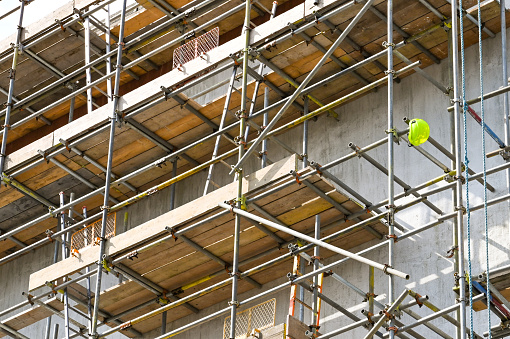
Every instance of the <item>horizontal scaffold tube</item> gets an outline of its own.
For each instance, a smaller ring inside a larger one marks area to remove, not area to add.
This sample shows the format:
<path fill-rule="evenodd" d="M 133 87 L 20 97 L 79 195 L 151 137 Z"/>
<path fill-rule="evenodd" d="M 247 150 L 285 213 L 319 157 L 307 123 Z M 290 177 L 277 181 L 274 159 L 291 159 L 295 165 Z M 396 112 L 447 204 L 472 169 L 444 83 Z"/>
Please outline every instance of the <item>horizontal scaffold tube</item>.
<path fill-rule="evenodd" d="M 155 190 L 160 190 L 172 184 L 200 171 L 213 163 L 215 163 L 234 155 L 238 149 L 234 149 L 228 152 L 165 182 L 159 185 L 137 195 L 112 207 L 112 210 L 117 210 L 141 199 L 147 196 Z M 156 161 L 151 163 L 136 171 L 112 182 L 112 184 L 120 183 L 159 165 L 163 162 L 170 161 L 189 150 L 200 145 L 204 142 L 228 131 L 239 124 L 238 121 L 223 129 L 212 133 L 207 136 Z M 347 97 L 351 98 L 379 85 L 385 83 L 384 78 L 357 90 L 355 95 L 350 94 L 316 110 L 285 125 L 269 133 L 268 137 L 280 132 L 282 128 L 289 129 L 294 127 L 309 119 L 321 114 L 338 105 L 345 101 L 341 100 Z M 40 222 L 57 213 L 70 207 L 68 204 L 57 209 L 51 214 L 44 215 L 29 222 L 0 236 L 0 240 L 4 239 Z M 46 239 L 41 240 L 5 257 L 0 259 L 0 263 L 10 260 L 16 256 L 30 249 L 34 248 L 34 244 L 38 246 L 44 243 Z M 81 198 L 75 199 L 73 205 L 80 202 L 93 195 L 99 194 L 104 187 L 101 187 Z M 398 71 L 396 75 L 410 70 L 418 64 L 418 61 Z M 98 217 L 100 213 L 78 223 L 83 226 L 87 222 L 91 221 L 91 218 Z M 68 231 L 75 229 L 79 225 L 77 224 L 65 230 Z M 252 116 L 255 117 L 263 113 L 259 111 Z"/>
<path fill-rule="evenodd" d="M 237 208 L 235 208 L 225 203 L 220 203 L 219 206 L 228 210 L 232 210 L 232 212 L 239 214 L 255 221 L 283 232 L 316 245 L 320 246 L 336 253 L 346 256 L 350 258 L 378 269 L 388 274 L 394 275 L 404 279 L 409 279 L 409 275 L 392 268 L 386 265 L 381 264 L 348 251 L 342 249 L 320 240 L 316 239 L 287 227 L 265 219 L 253 214 Z"/>

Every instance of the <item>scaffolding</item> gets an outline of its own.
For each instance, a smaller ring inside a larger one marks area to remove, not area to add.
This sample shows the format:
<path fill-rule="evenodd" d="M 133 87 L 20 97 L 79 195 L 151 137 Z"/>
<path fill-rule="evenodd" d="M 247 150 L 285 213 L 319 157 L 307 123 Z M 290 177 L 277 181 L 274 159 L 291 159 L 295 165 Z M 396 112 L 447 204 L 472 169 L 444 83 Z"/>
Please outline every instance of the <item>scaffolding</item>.
<path fill-rule="evenodd" d="M 27 339 L 19 330 L 46 318 L 45 338 L 50 338 L 52 316 L 64 318 L 64 337 L 105 338 L 117 332 L 136 338 L 161 326 L 160 339 L 172 337 L 213 319 L 226 316 L 223 331 L 230 338 L 259 335 L 274 326 L 275 303 L 264 301 L 276 292 L 292 288 L 293 303 L 281 336 L 292 338 L 332 338 L 365 327 L 365 338 L 424 338 L 417 327 L 423 325 L 439 338 L 477 338 L 510 336 L 509 266 L 488 269 L 484 272 L 471 272 L 469 214 L 510 200 L 510 139 L 505 4 L 492 1 L 461 1 L 291 0 L 283 1 L 247 0 L 240 3 L 224 0 L 193 0 L 176 9 L 170 0 L 147 0 L 128 7 L 126 0 L 81 0 L 62 6 L 41 28 L 26 30 L 22 23 L 27 0 L 4 16 L 19 14 L 19 24 L 11 47 L 2 46 L 0 62 L 9 81 L 0 83 L 0 90 L 7 99 L 0 116 L 4 119 L 0 155 L 3 204 L 0 265 L 53 243 L 53 264 L 31 275 L 25 302 L 0 309 L 0 335 Z M 316 161 L 309 144 L 309 122 L 320 116 L 333 122 L 340 119 L 334 109 L 382 87 L 387 91 L 387 137 L 367 145 L 349 144 L 350 152 L 325 164 Z M 450 300 L 452 305 L 441 309 L 419 291 L 395 288 L 397 279 L 411 279 L 394 253 L 398 244 L 446 222 L 451 222 L 453 243 L 447 254 L 455 264 L 454 294 L 439 297 Z M 449 145 L 440 144 L 432 133 L 427 143 L 449 163 L 407 140 L 409 118 L 405 117 L 398 128 L 394 108 L 394 86 L 413 71 L 450 99 Z M 466 98 L 464 50 L 478 39 L 463 34 L 472 31 L 479 33 L 479 43 L 501 31 L 502 87 L 471 99 Z M 387 198 L 375 203 L 334 174 L 333 170 L 357 160 L 365 161 L 387 177 Z M 395 174 L 395 144 L 406 143 L 443 172 L 412 187 Z M 499 165 L 476 172 L 467 162 L 463 126 L 471 117 L 497 144 L 497 151 L 483 151 L 483 156 L 501 158 Z M 169 188 L 168 211 L 130 230 L 118 231 L 122 211 Z M 324 278 L 345 286 L 364 299 L 362 315 L 355 314 L 322 289 Z M 203 196 L 177 207 L 176 184 L 207 171 Z M 347 261 L 355 261 L 370 267 L 368 291 L 351 284 L 337 268 Z M 485 121 L 483 102 L 501 96 L 505 136 L 500 138 Z M 321 304 L 326 303 L 353 322 L 324 334 L 320 330 Z M 395 218 L 396 214 L 423 205 L 434 217 L 432 221 L 410 230 Z M 481 335 L 474 332 L 469 312 L 486 309 L 501 322 Z M 448 57 L 451 83 L 443 84 L 421 68 Z M 259 326 L 239 326 L 239 321 L 267 303 L 274 313 Z M 507 193 L 487 200 L 486 191 L 495 191 L 486 176 L 505 171 Z M 378 269 L 389 277 L 386 304 L 374 298 L 374 276 Z M 484 186 L 484 203 L 470 204 L 464 192 L 473 183 Z M 443 192 L 451 192 L 451 210 L 443 210 L 428 198 Z M 263 285 L 284 276 L 281 269 L 294 261 L 295 268 L 286 281 L 264 290 Z M 300 150 L 287 142 L 286 133 L 301 127 L 302 143 Z M 395 3 L 401 7 L 413 29 L 400 27 L 394 15 Z M 198 319 L 167 331 L 166 323 L 196 313 Z M 103 281 L 105 273 L 120 277 L 120 284 L 105 291 Z M 365 255 L 383 248 L 388 252 L 386 264 Z M 387 160 L 383 163 L 370 156 L 369 152 L 386 146 Z M 227 299 L 226 306 L 203 317 L 200 311 Z M 309 321 L 304 316 L 306 290 L 313 295 Z M 213 180 L 220 169 L 229 174 L 234 182 L 222 183 Z M 271 159 L 270 145 L 289 154 L 282 160 Z M 454 330 L 447 333 L 431 321 L 442 317 Z M 226 90 L 226 94 L 209 102 L 202 99 L 215 90 Z M 13 206 L 22 199 L 30 203 L 17 215 Z M 362 28 L 369 23 L 386 26 L 385 32 Z M 423 317 L 411 309 L 424 306 L 432 312 Z M 110 13 L 111 4 L 122 3 L 120 13 Z M 242 293 L 255 288 L 262 290 L 241 300 Z M 187 261 L 178 270 L 171 263 L 185 257 Z M 343 257 L 326 265 L 325 255 Z M 371 241 L 370 246 L 356 253 L 353 248 Z M 128 285 L 131 295 L 119 302 Z M 202 51 L 198 43 L 210 37 Z M 303 266 L 306 261 L 313 266 L 307 273 Z M 403 321 L 404 312 L 416 321 Z M 177 60 L 190 45 L 193 50 Z M 480 103 L 480 114 L 470 106 Z M 60 335 L 56 324 L 52 335 Z M 284 70 L 287 64 L 298 70 Z M 396 194 L 395 184 L 404 190 Z M 227 80 L 214 83 L 219 76 Z M 79 204 L 88 206 L 77 212 Z"/>

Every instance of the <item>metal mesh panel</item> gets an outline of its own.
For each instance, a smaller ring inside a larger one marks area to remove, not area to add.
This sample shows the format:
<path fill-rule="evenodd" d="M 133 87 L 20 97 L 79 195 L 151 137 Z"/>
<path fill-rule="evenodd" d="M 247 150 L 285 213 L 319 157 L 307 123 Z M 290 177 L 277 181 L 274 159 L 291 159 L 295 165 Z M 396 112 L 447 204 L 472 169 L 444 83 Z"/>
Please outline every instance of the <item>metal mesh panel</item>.
<path fill-rule="evenodd" d="M 236 338 L 247 338 L 254 329 L 262 330 L 274 326 L 275 322 L 275 314 L 276 300 L 274 298 L 245 310 L 237 313 L 235 330 L 236 328 Z M 231 316 L 225 318 L 224 324 L 223 339 L 230 339 Z"/>
<path fill-rule="evenodd" d="M 78 231 L 73 234 L 71 240 L 71 249 L 72 253 L 79 251 L 79 250 L 88 246 L 97 244 L 100 238 L 101 234 L 101 229 L 102 221 L 101 219 Z M 116 228 L 116 213 L 112 213 L 107 216 L 106 225 L 106 229 L 105 238 L 107 239 L 115 236 Z"/>
<path fill-rule="evenodd" d="M 175 49 L 173 55 L 173 69 L 188 62 L 213 49 L 219 45 L 219 27 L 216 27 L 208 32 Z"/>

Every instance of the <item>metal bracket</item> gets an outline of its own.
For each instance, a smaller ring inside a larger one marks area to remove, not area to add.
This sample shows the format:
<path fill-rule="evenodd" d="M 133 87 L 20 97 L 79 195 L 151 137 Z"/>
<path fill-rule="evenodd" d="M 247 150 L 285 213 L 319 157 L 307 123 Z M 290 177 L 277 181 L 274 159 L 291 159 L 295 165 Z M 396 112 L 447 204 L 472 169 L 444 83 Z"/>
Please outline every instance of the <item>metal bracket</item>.
<path fill-rule="evenodd" d="M 387 331 L 394 331 L 395 336 L 396 335 L 399 329 L 399 328 L 395 326 L 391 326 L 387 328 Z"/>
<path fill-rule="evenodd" d="M 290 279 L 288 280 L 292 282 L 299 277 L 297 276 L 299 275 L 293 274 L 289 272 L 288 274 L 287 272 L 287 278 Z"/>
<path fill-rule="evenodd" d="M 107 205 L 102 205 L 104 206 L 100 206 L 100 210 L 102 211 L 105 210 L 110 211 L 111 207 Z"/>
<path fill-rule="evenodd" d="M 366 316 L 369 323 L 373 325 L 375 324 L 374 320 L 372 320 L 372 317 L 374 314 L 370 312 L 367 312 Z"/>
<path fill-rule="evenodd" d="M 164 86 L 160 86 L 160 88 L 163 92 L 165 99 L 165 101 L 167 101 L 169 96 L 170 95 L 172 91 L 166 87 Z"/>
<path fill-rule="evenodd" d="M 132 262 L 133 260 L 133 258 L 137 258 L 138 260 L 138 253 L 136 250 L 132 252 L 127 255 L 127 259 L 131 260 Z"/>
<path fill-rule="evenodd" d="M 448 183 L 451 183 L 455 181 L 455 177 L 449 174 L 446 174 L 443 179 L 444 180 Z"/>
<path fill-rule="evenodd" d="M 507 161 L 510 160 L 510 152 L 508 151 L 506 151 L 502 149 L 503 150 L 500 150 L 498 154 L 505 160 Z"/>
<path fill-rule="evenodd" d="M 193 30 L 189 32 L 184 36 L 184 40 L 188 40 L 195 37 L 196 35 L 196 34 L 195 30 Z"/>
<path fill-rule="evenodd" d="M 67 31 L 66 30 L 66 29 L 63 24 L 61 20 L 57 19 L 55 19 L 55 21 L 60 27 L 63 32 Z"/>
<path fill-rule="evenodd" d="M 167 227 L 166 225 L 165 230 L 169 232 L 174 240 L 175 241 L 179 240 L 177 239 L 179 238 L 175 235 L 176 231 L 175 228 L 168 226 Z"/>
<path fill-rule="evenodd" d="M 247 143 L 244 138 L 244 135 L 239 135 L 234 138 L 234 141 L 237 146 L 241 146 L 241 144 L 246 151 L 247 148 Z"/>
<path fill-rule="evenodd" d="M 461 183 L 464 184 L 466 183 L 466 180 L 464 176 L 460 175 L 461 176 L 457 175 L 453 177 L 455 180 L 459 180 L 460 178 Z"/>
<path fill-rule="evenodd" d="M 385 133 L 388 134 L 393 134 L 393 141 L 399 145 L 400 145 L 400 137 L 398 135 L 398 130 L 394 127 L 388 130 L 385 130 Z"/>
<path fill-rule="evenodd" d="M 456 104 L 457 102 L 461 107 L 463 106 L 463 102 L 462 98 L 452 98 L 450 101 L 452 105 Z"/>
<path fill-rule="evenodd" d="M 9 72 L 8 78 L 12 80 L 16 79 L 15 78 L 16 70 L 12 68 L 11 69 L 10 67 Z"/>
<path fill-rule="evenodd" d="M 246 110 L 239 110 L 235 112 L 235 115 L 237 119 L 242 119 L 242 118 L 246 119 L 250 117 L 246 114 Z"/>
<path fill-rule="evenodd" d="M 120 325 L 119 329 L 122 330 L 126 329 L 132 326 L 132 325 L 131 321 L 129 321 Z"/>
<path fill-rule="evenodd" d="M 446 251 L 446 255 L 443 257 L 448 258 L 452 258 L 454 255 L 456 250 L 457 252 L 458 250 L 458 246 L 452 246 L 451 248 Z"/>
<path fill-rule="evenodd" d="M 390 48 L 388 47 L 395 48 L 396 46 L 396 44 L 392 42 L 390 42 L 384 41 L 382 44 L 383 47 L 386 48 Z"/>
<path fill-rule="evenodd" d="M 240 303 L 236 300 L 232 301 L 229 301 L 228 304 L 230 306 L 235 305 L 237 309 L 240 305 Z"/>
<path fill-rule="evenodd" d="M 361 301 L 365 302 L 369 301 L 370 297 L 375 298 L 378 296 L 379 295 L 377 295 L 373 293 L 366 293 L 365 296 L 365 298 Z M 369 314 L 371 314 L 370 312 Z"/>
<path fill-rule="evenodd" d="M 398 236 L 394 234 L 390 235 L 385 235 L 386 239 L 393 239 L 395 244 L 396 243 L 398 242 Z"/>
<path fill-rule="evenodd" d="M 464 206 L 455 206 L 454 210 L 457 211 L 461 210 L 463 213 L 464 214 L 468 213 L 467 212 L 466 207 Z"/>
<path fill-rule="evenodd" d="M 420 294 L 416 293 L 415 298 L 416 301 L 418 306 L 419 306 L 420 309 L 423 305 L 423 304 L 419 299 L 423 297 Z"/>
<path fill-rule="evenodd" d="M 383 272 L 388 275 L 389 275 L 391 274 L 387 272 L 388 267 L 389 268 L 393 268 L 393 267 L 387 264 L 384 264 Z"/>

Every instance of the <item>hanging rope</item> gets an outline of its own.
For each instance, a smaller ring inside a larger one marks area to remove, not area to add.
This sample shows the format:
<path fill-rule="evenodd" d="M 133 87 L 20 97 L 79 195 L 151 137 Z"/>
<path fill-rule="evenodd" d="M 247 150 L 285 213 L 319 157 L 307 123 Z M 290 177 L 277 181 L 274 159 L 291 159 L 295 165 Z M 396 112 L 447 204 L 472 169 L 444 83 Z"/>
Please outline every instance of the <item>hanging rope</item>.
<path fill-rule="evenodd" d="M 482 136 L 482 148 L 483 170 L 483 176 L 484 190 L 483 194 L 484 198 L 484 219 L 485 241 L 486 263 L 486 278 L 487 302 L 488 306 L 487 310 L 489 339 L 492 338 L 491 327 L 490 298 L 489 279 L 490 278 L 489 271 L 489 247 L 488 240 L 489 236 L 488 231 L 487 194 L 486 167 L 486 159 L 485 154 L 486 150 L 485 143 L 485 121 L 484 98 L 483 73 L 483 63 L 482 38 L 481 5 L 480 0 L 478 0 L 478 24 L 479 64 L 480 82 L 481 114 Z"/>
<path fill-rule="evenodd" d="M 469 174 L 468 170 L 469 166 L 468 150 L 467 135 L 467 110 L 468 106 L 466 100 L 466 82 L 465 59 L 464 29 L 463 11 L 463 1 L 459 0 L 460 20 L 460 31 L 461 53 L 462 81 L 462 97 L 463 119 L 464 145 L 465 180 L 466 182 L 466 203 L 467 225 L 467 236 L 468 258 L 468 270 L 469 298 L 470 311 L 469 315 L 470 325 L 470 338 L 473 339 L 474 328 L 473 323 L 473 304 L 472 299 L 473 294 L 472 285 L 470 279 L 472 275 L 471 248 L 471 225 L 469 195 Z M 464 272 L 458 272 L 463 276 Z M 459 260 L 464 260 L 464 258 L 459 258 Z"/>

